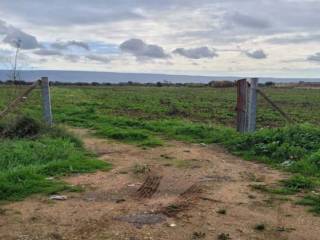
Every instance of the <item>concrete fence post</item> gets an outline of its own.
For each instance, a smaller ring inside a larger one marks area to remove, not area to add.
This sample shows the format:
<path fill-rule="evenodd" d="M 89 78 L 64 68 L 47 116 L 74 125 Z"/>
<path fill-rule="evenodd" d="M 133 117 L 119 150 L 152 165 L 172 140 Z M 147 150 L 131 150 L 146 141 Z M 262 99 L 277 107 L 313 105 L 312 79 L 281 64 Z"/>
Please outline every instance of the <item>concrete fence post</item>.
<path fill-rule="evenodd" d="M 248 96 L 248 100 L 247 105 L 248 105 L 247 110 L 247 120 L 248 118 L 247 124 L 248 124 L 247 128 L 247 132 L 254 132 L 256 129 L 256 125 L 257 107 L 257 94 L 258 78 L 251 78 L 250 80 L 250 84 Z"/>
<path fill-rule="evenodd" d="M 50 90 L 48 77 L 42 77 L 41 80 L 42 97 L 43 113 L 44 119 L 46 123 L 48 126 L 52 126 L 53 122 L 52 116 L 51 101 Z"/>

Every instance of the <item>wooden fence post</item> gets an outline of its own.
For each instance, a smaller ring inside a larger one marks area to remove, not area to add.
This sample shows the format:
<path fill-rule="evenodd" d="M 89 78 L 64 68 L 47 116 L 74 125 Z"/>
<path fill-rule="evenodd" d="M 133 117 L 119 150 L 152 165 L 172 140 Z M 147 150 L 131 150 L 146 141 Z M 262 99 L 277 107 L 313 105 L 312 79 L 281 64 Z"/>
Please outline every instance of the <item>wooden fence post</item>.
<path fill-rule="evenodd" d="M 48 77 L 42 77 L 41 80 L 42 97 L 43 113 L 44 119 L 46 123 L 48 126 L 52 126 L 53 122 L 52 118 L 51 101 L 50 90 Z"/>
<path fill-rule="evenodd" d="M 244 133 L 247 131 L 247 98 L 248 100 L 247 93 L 248 92 L 247 90 L 248 86 L 247 81 L 246 79 L 242 79 L 237 81 L 237 108 L 236 106 L 237 114 L 237 131 Z"/>
<path fill-rule="evenodd" d="M 248 95 L 247 110 L 247 132 L 254 132 L 256 129 L 256 121 L 257 103 L 257 91 L 258 79 L 256 78 L 251 78 L 250 81 L 249 91 Z"/>

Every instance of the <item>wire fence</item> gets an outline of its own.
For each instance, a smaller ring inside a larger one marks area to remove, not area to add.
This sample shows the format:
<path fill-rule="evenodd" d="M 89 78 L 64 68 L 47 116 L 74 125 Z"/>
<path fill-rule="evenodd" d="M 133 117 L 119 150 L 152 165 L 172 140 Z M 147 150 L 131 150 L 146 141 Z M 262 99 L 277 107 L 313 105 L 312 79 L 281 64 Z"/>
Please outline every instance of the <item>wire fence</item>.
<path fill-rule="evenodd" d="M 39 119 L 42 117 L 42 113 L 41 90 L 40 86 L 38 86 L 30 92 L 27 96 L 21 98 L 21 99 L 15 107 L 11 108 L 9 112 L 2 117 L 0 117 L 0 124 L 4 124 L 9 123 L 22 116 L 27 116 Z M 11 82 L 13 83 L 8 83 L 0 85 L 0 112 L 3 112 L 7 107 L 27 90 L 31 86 L 29 85 L 22 84 Z"/>

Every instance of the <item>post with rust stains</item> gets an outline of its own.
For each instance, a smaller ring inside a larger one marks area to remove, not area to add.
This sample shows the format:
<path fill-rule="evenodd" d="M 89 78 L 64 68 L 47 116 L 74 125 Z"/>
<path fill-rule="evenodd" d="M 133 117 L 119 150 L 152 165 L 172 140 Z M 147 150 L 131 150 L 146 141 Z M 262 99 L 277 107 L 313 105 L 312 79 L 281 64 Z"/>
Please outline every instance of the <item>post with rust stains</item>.
<path fill-rule="evenodd" d="M 242 79 L 237 81 L 237 108 L 236 106 L 237 114 L 237 131 L 241 133 L 243 133 L 247 132 L 247 110 L 248 90 L 248 84 L 246 79 Z"/>
<path fill-rule="evenodd" d="M 247 111 L 247 132 L 254 132 L 256 129 L 256 123 L 257 105 L 257 94 L 258 78 L 251 78 L 249 87 L 248 92 Z"/>
<path fill-rule="evenodd" d="M 49 81 L 47 77 L 42 77 L 41 80 L 42 97 L 43 113 L 44 119 L 46 123 L 48 126 L 52 126 L 53 122 L 52 117 L 51 100 L 50 91 Z"/>

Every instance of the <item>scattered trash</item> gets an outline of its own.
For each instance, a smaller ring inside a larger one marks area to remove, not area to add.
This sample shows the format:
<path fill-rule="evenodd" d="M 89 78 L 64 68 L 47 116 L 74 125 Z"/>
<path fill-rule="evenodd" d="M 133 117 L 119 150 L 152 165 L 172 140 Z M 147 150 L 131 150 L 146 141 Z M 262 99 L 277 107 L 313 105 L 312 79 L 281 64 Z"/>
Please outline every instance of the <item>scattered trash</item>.
<path fill-rule="evenodd" d="M 288 160 L 283 162 L 282 161 L 281 166 L 286 167 L 287 167 L 291 166 L 294 162 L 295 161 Z"/>
<path fill-rule="evenodd" d="M 174 223 L 169 224 L 170 227 L 174 227 L 178 226 Z"/>
<path fill-rule="evenodd" d="M 55 200 L 62 201 L 67 200 L 68 197 L 64 195 L 52 195 L 52 197 L 51 195 L 49 199 L 51 200 Z"/>
<path fill-rule="evenodd" d="M 50 180 L 50 181 L 54 180 L 54 177 L 47 177 L 46 180 Z"/>

